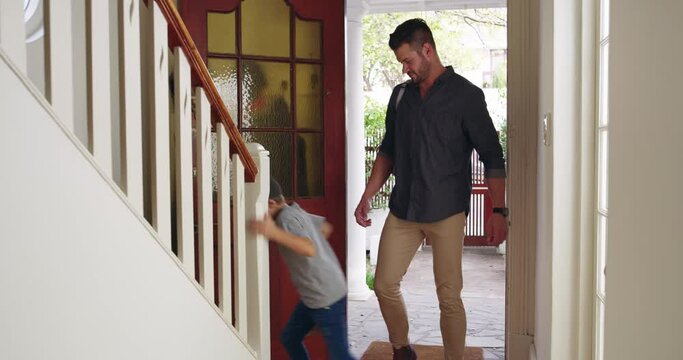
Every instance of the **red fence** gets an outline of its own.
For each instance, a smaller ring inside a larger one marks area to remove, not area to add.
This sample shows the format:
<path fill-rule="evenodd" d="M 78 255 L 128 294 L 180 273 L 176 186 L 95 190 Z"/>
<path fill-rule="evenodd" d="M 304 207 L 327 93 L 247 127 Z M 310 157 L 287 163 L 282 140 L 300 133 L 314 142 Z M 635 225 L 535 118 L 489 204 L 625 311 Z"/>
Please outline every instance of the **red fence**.
<path fill-rule="evenodd" d="M 468 217 L 465 232 L 465 237 L 464 241 L 466 246 L 499 246 L 500 242 L 492 244 L 486 244 L 485 225 L 492 213 L 492 204 L 488 190 L 485 182 L 484 169 L 484 164 L 479 160 L 477 152 L 473 151 L 471 158 L 472 176 L 472 191 L 470 203 L 470 213 Z"/>

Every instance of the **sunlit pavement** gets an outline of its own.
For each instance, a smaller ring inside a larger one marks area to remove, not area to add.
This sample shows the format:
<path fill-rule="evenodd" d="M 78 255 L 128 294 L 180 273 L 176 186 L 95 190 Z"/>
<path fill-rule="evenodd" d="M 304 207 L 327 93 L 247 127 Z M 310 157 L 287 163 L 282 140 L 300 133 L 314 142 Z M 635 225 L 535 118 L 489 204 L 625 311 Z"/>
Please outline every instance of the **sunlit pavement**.
<path fill-rule="evenodd" d="M 504 359 L 505 288 L 505 261 L 503 256 L 497 253 L 495 248 L 465 248 L 463 260 L 464 287 L 462 295 L 467 313 L 468 327 L 466 345 L 484 348 L 485 359 Z M 412 343 L 431 345 L 441 345 L 442 341 L 439 329 L 439 313 L 432 269 L 432 252 L 430 247 L 424 247 L 415 257 L 402 283 L 402 290 L 407 307 L 410 321 L 410 339 Z M 349 317 L 349 340 L 352 353 L 359 358 L 372 341 L 380 340 L 387 341 L 388 337 L 375 294 L 365 301 L 349 301 L 348 309 Z"/>

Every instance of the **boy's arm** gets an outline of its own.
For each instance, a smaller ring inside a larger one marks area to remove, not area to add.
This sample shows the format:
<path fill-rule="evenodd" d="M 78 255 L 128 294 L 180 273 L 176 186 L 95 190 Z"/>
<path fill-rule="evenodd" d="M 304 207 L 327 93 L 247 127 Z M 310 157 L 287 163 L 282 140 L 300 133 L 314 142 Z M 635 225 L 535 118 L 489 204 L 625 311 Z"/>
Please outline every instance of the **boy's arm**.
<path fill-rule="evenodd" d="M 318 215 L 312 214 L 308 213 L 310 214 L 308 214 L 312 221 L 314 225 L 315 226 L 319 229 L 324 238 L 329 239 L 329 238 L 333 231 L 333 225 L 327 221 L 324 217 Z"/>
<path fill-rule="evenodd" d="M 316 254 L 316 250 L 312 241 L 308 238 L 296 235 L 278 227 L 270 215 L 266 215 L 263 220 L 251 220 L 248 227 L 253 231 L 263 235 L 269 240 L 290 248 L 293 251 L 304 256 L 311 257 Z"/>
<path fill-rule="evenodd" d="M 320 229 L 323 236 L 328 240 L 333 231 L 333 227 L 332 224 L 326 221 L 325 221 L 321 224 L 321 228 Z"/>

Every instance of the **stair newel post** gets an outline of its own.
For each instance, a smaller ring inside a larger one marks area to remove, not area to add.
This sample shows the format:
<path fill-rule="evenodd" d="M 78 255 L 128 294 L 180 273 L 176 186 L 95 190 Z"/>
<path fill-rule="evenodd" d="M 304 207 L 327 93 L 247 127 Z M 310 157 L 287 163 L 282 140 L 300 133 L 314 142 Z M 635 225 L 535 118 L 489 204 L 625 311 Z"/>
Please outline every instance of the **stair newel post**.
<path fill-rule="evenodd" d="M 248 315 L 249 324 L 253 324 L 249 329 L 248 343 L 256 350 L 260 359 L 270 359 L 270 304 L 269 281 L 269 247 L 268 242 L 263 236 L 250 231 L 247 235 L 247 255 L 248 261 L 247 278 L 249 284 L 248 301 L 250 305 Z M 269 153 L 262 145 L 255 143 L 248 143 L 247 147 L 258 169 L 255 181 L 246 185 L 247 220 L 263 218 L 267 214 L 270 183 L 270 162 Z"/>

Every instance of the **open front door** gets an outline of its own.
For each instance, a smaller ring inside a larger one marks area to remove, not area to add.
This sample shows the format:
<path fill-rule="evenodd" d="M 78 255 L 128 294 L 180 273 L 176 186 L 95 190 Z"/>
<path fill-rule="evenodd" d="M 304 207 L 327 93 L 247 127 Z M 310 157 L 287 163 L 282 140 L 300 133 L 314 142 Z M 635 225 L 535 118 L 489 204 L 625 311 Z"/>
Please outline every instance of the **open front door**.
<path fill-rule="evenodd" d="M 330 241 L 342 265 L 346 263 L 345 225 L 345 181 L 344 0 L 318 0 L 186 0 L 179 3 L 179 10 L 233 118 L 247 141 L 261 143 L 271 154 L 271 175 L 281 182 L 286 198 L 297 202 L 307 211 L 324 216 L 334 225 L 335 231 Z M 287 270 L 276 249 L 271 245 L 271 325 L 272 359 L 287 359 L 284 350 L 278 341 L 280 333 L 298 299 Z M 314 334 L 306 340 L 313 359 L 326 359 L 327 355 L 321 335 Z"/>

